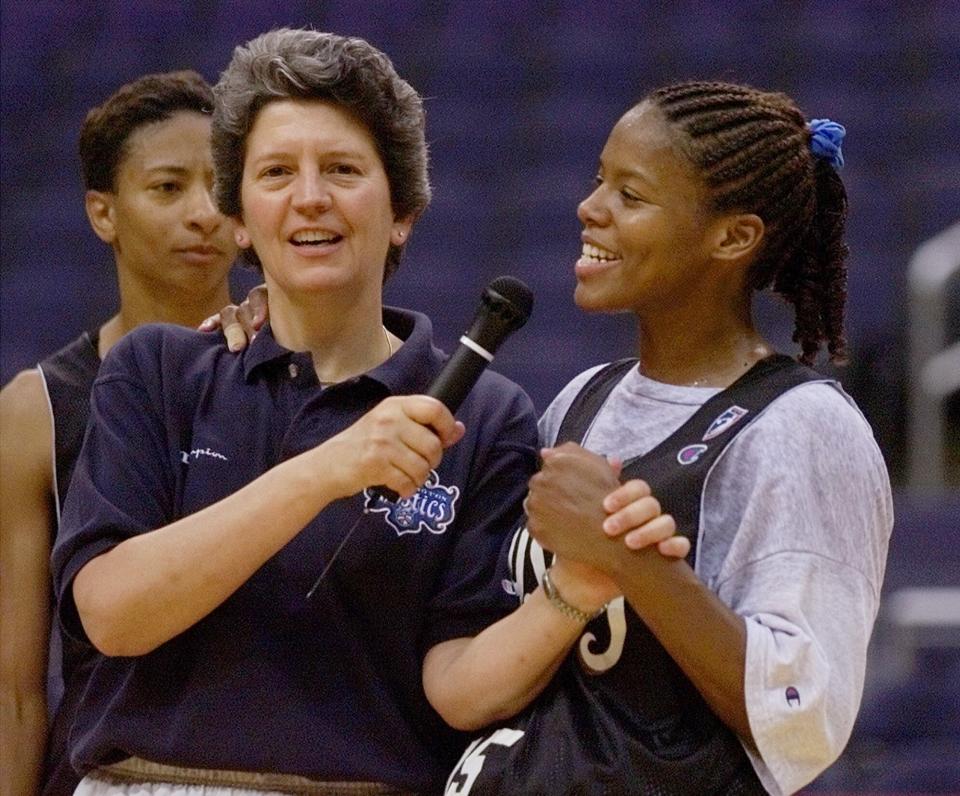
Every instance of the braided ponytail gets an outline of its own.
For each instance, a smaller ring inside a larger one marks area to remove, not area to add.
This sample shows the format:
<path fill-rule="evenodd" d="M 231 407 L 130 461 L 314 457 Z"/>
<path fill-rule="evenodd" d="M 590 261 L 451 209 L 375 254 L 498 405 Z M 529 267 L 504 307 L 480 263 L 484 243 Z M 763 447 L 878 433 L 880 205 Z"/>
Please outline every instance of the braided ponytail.
<path fill-rule="evenodd" d="M 801 347 L 800 361 L 811 365 L 825 342 L 832 362 L 839 364 L 846 361 L 846 344 L 843 327 L 846 292 L 846 248 L 843 239 L 847 205 L 845 189 L 833 165 L 843 164 L 838 145 L 843 129 L 834 123 L 819 119 L 823 126 L 841 132 L 833 144 L 819 136 L 813 142 L 818 145 L 817 157 L 811 150 L 812 135 L 804 116 L 788 96 L 741 85 L 712 82 L 680 83 L 658 89 L 646 98 L 662 113 L 672 128 L 680 132 L 676 145 L 698 170 L 709 190 L 714 210 L 756 213 L 767 227 L 763 243 L 747 279 L 752 291 L 771 287 L 794 306 L 796 318 L 793 338 Z"/>

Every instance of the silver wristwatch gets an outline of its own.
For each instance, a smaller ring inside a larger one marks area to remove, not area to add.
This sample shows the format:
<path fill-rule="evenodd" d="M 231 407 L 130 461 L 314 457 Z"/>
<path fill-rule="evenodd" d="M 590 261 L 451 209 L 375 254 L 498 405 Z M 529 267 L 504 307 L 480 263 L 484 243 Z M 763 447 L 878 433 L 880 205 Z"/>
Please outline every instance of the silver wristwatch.
<path fill-rule="evenodd" d="M 549 568 L 544 571 L 541 581 L 545 594 L 550 603 L 565 615 L 583 624 L 587 624 L 602 613 L 606 607 L 605 605 L 592 614 L 583 611 L 567 602 L 560 594 L 550 576 L 550 570 Z"/>

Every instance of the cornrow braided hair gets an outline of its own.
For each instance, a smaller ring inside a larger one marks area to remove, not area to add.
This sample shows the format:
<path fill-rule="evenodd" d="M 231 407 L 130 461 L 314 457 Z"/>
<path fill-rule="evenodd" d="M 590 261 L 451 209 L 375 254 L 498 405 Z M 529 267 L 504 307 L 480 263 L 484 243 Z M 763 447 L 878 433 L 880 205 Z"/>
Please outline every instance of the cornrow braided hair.
<path fill-rule="evenodd" d="M 681 132 L 676 144 L 698 170 L 710 192 L 714 210 L 755 213 L 764 221 L 766 232 L 762 247 L 747 279 L 751 290 L 771 288 L 794 306 L 796 318 L 793 340 L 801 346 L 800 362 L 811 365 L 825 342 L 832 363 L 846 363 L 846 341 L 843 330 L 846 295 L 846 246 L 843 241 L 847 207 L 845 187 L 832 165 L 813 156 L 810 147 L 811 136 L 803 114 L 786 94 L 758 90 L 749 86 L 712 82 L 689 82 L 663 87 L 652 92 L 646 99 L 659 109 L 673 129 Z"/>

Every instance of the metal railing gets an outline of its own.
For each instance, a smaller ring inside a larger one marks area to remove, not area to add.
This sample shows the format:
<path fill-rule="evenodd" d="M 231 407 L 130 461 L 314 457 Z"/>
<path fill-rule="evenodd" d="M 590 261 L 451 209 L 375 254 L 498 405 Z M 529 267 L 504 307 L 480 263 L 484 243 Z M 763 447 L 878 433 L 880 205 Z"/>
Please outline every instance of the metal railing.
<path fill-rule="evenodd" d="M 960 269 L 960 221 L 919 246 L 911 258 L 908 268 L 909 302 L 908 306 L 909 355 L 907 477 L 909 487 L 930 491 L 943 489 L 947 486 L 945 447 L 946 430 L 945 399 L 960 388 L 960 342 L 948 343 L 947 336 L 948 287 L 951 280 Z"/>

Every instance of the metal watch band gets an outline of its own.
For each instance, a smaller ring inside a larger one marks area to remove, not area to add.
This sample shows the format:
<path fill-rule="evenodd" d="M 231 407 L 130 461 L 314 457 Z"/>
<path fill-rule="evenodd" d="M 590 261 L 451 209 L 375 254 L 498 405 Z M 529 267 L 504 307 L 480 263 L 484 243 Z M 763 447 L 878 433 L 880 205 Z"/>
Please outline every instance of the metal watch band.
<path fill-rule="evenodd" d="M 591 614 L 583 611 L 567 602 L 560 594 L 550 576 L 550 569 L 548 568 L 543 574 L 541 582 L 546 596 L 551 604 L 561 612 L 567 616 L 583 624 L 587 624 L 603 612 L 603 608 Z"/>

